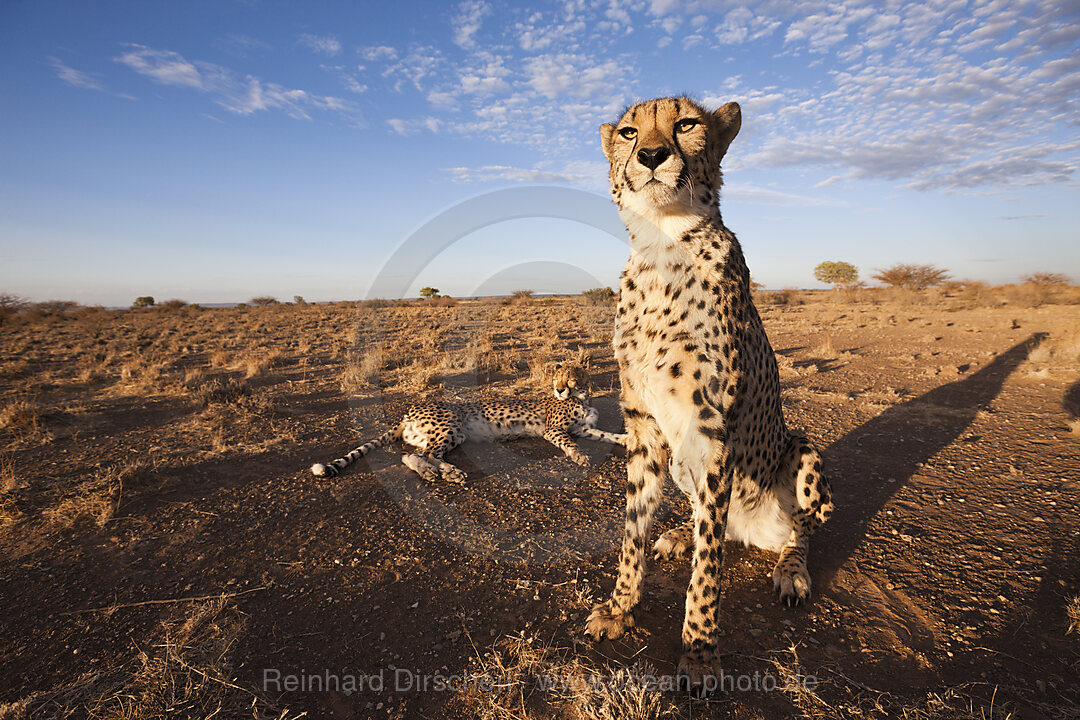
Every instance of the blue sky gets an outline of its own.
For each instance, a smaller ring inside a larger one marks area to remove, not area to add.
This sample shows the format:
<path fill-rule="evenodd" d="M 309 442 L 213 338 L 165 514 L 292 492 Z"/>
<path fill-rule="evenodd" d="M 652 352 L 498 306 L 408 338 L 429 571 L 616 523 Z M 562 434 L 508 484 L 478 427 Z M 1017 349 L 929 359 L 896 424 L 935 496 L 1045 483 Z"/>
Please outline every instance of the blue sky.
<path fill-rule="evenodd" d="M 256 295 L 336 300 L 368 297 L 386 260 L 424 224 L 439 229 L 445 212 L 495 190 L 553 185 L 592 194 L 593 227 L 576 217 L 503 217 L 498 196 L 478 210 L 474 229 L 411 257 L 406 294 L 430 283 L 455 296 L 513 290 L 580 291 L 582 283 L 614 284 L 627 254 L 607 192 L 597 127 L 636 99 L 688 92 L 711 107 L 735 99 L 743 106 L 743 129 L 725 160 L 724 218 L 743 243 L 754 277 L 769 287 L 815 287 L 812 266 L 826 259 L 854 262 L 867 280 L 874 269 L 898 262 L 930 262 L 949 269 L 955 277 L 1010 282 L 1031 271 L 1062 271 L 1080 282 L 1080 6 L 1058 0 L 898 2 L 577 1 L 525 6 L 478 0 L 457 3 L 114 2 L 97 4 L 38 0 L 0 5 L 0 292 L 120 306 L 143 294 L 201 302 L 242 301 Z"/>

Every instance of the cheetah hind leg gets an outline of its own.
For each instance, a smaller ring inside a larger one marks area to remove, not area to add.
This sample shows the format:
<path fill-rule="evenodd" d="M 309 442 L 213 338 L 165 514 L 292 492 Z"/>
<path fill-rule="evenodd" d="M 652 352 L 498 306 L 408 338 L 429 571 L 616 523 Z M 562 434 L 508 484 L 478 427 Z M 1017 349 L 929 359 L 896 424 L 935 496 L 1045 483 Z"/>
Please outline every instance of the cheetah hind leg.
<path fill-rule="evenodd" d="M 795 607 L 809 598 L 811 593 L 811 580 L 807 567 L 810 538 L 819 525 L 828 520 L 833 508 L 830 486 L 827 480 L 821 473 L 821 460 L 818 452 L 803 436 L 793 435 L 789 444 L 788 455 L 781 471 L 786 475 L 785 481 L 795 483 L 796 508 L 792 514 L 792 529 L 788 541 L 781 550 L 772 574 L 775 591 L 780 601 L 789 607 Z"/>
<path fill-rule="evenodd" d="M 694 546 L 693 523 L 688 521 L 682 525 L 667 531 L 659 536 L 653 545 L 654 559 L 661 560 L 671 560 L 688 555 Z"/>

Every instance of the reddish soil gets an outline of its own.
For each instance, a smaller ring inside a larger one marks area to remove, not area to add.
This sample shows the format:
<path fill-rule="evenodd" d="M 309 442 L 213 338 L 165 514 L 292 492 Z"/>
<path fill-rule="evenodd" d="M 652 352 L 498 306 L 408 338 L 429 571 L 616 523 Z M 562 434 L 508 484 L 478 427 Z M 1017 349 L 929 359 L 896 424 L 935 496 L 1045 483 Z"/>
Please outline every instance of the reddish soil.
<path fill-rule="evenodd" d="M 141 603 L 225 594 L 246 622 L 228 654 L 229 681 L 271 707 L 316 718 L 471 717 L 477 712 L 452 691 L 393 691 L 394 669 L 451 674 L 473 670 L 500 637 L 525 632 L 610 670 L 647 658 L 661 674 L 674 671 L 689 567 L 683 562 L 652 563 L 637 628 L 619 642 L 585 643 L 580 633 L 590 604 L 612 591 L 625 471 L 622 449 L 581 441 L 595 466 L 579 469 L 542 440 L 462 447 L 447 458 L 470 473 L 465 487 L 425 483 L 398 463 L 400 453 L 375 452 L 335 479 L 314 479 L 306 469 L 378 434 L 404 410 L 412 394 L 396 384 L 348 397 L 337 382 L 346 358 L 321 346 L 300 348 L 297 338 L 314 331 L 324 338 L 354 321 L 354 309 L 319 311 L 215 310 L 172 319 L 176 358 L 165 374 L 210 367 L 213 322 L 284 351 L 280 361 L 247 381 L 271 408 L 212 423 L 182 386 L 125 391 L 108 360 L 100 378 L 74 380 L 80 356 L 121 336 L 137 350 L 137 331 L 156 343 L 155 322 L 123 315 L 3 329 L 4 402 L 34 397 L 44 429 L 7 433 L 5 521 L 0 530 L 0 715 L 39 717 L 104 714 L 85 688 L 105 697 L 160 635 L 161 622 L 183 618 L 191 602 Z M 766 326 L 780 358 L 788 423 L 805 430 L 823 449 L 837 510 L 812 543 L 814 598 L 802 609 L 784 609 L 772 598 L 770 554 L 727 545 L 723 631 L 726 673 L 777 673 L 774 661 L 816 677 L 819 706 L 782 692 L 731 691 L 706 704 L 671 698 L 685 717 L 899 717 L 902 707 L 923 708 L 928 692 L 953 698 L 974 717 L 1080 717 L 1080 640 L 1067 631 L 1066 604 L 1080 593 L 1080 433 L 1069 430 L 1080 389 L 1075 308 L 1061 305 L 1034 309 L 840 305 L 818 299 L 805 306 L 764 308 Z M 139 459 L 151 465 L 103 523 L 81 515 L 63 523 L 52 510 L 97 471 Z M 585 345 L 597 352 L 602 429 L 620 428 L 611 350 L 592 328 L 564 325 L 552 331 L 566 348 Z M 267 668 L 286 674 L 385 674 L 383 691 L 315 692 L 263 687 Z M 511 373 L 496 374 L 482 391 L 471 387 L 477 375 L 463 371 L 424 392 L 461 397 L 510 394 Z M 687 508 L 672 486 L 657 523 L 660 531 L 686 518 Z"/>

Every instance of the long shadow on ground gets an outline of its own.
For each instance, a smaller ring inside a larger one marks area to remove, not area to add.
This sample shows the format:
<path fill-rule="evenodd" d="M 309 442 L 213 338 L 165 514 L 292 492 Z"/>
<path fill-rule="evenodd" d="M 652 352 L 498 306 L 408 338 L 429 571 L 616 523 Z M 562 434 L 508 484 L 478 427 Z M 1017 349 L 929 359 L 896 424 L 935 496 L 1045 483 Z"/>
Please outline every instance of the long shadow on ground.
<path fill-rule="evenodd" d="M 868 524 L 912 477 L 920 465 L 958 439 L 971 424 L 979 411 L 985 409 L 999 393 L 1006 380 L 1045 337 L 1045 333 L 1037 333 L 995 358 L 990 364 L 962 380 L 940 386 L 916 398 L 892 407 L 838 439 L 824 453 L 828 464 L 843 470 L 834 474 L 834 492 L 839 491 L 836 510 L 828 525 L 831 535 L 827 551 L 817 554 L 819 565 L 814 577 L 822 588 L 830 587 L 841 567 L 853 556 L 865 537 Z M 935 418 L 933 423 L 918 423 L 919 416 Z"/>

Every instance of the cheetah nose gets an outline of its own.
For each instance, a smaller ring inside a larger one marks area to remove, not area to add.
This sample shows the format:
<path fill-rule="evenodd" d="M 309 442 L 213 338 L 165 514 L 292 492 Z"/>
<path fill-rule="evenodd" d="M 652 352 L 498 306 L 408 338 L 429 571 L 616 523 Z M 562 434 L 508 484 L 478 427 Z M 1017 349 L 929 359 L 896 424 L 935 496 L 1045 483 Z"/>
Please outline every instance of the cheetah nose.
<path fill-rule="evenodd" d="M 637 158 L 640 163 L 651 170 L 654 170 L 668 158 L 671 154 L 670 150 L 662 146 L 659 147 L 638 149 Z"/>

